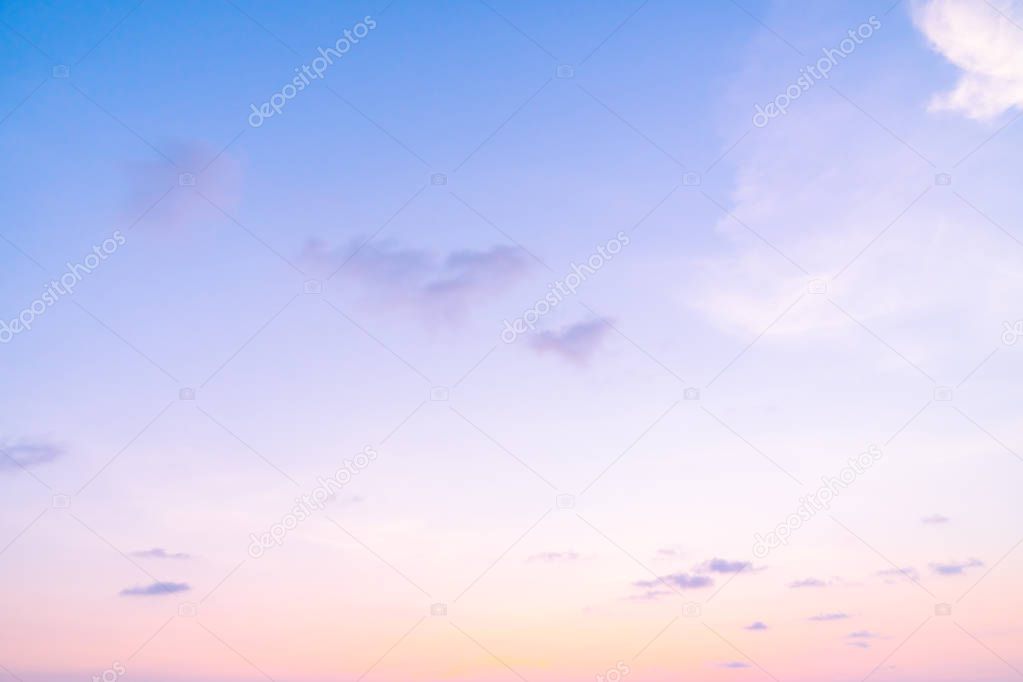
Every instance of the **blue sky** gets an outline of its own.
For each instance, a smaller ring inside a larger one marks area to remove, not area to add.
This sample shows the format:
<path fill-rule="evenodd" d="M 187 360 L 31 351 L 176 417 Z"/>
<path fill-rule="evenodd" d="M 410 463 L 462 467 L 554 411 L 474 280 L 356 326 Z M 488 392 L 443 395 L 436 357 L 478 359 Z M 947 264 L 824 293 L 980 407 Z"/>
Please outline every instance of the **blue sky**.
<path fill-rule="evenodd" d="M 162 2 L 10 2 L 0 8 L 0 336 L 71 267 L 105 256 L 0 346 L 5 391 L 0 394 L 0 570 L 9 607 L 0 619 L 0 666 L 15 680 L 52 680 L 100 674 L 117 662 L 135 679 L 510 679 L 547 680 L 595 676 L 623 661 L 636 679 L 818 679 L 1010 679 L 1019 661 L 1018 496 L 1023 430 L 1018 418 L 1023 240 L 1017 196 L 1023 101 L 1023 8 L 1017 0 L 830 3 L 762 2 Z M 258 558 L 249 544 L 365 447 L 379 454 L 330 501 Z M 882 454 L 782 546 L 757 556 L 753 536 L 771 532 L 856 457 L 874 447 Z M 372 22 L 361 39 L 257 128 L 248 117 L 345 34 Z M 761 127 L 753 117 L 863 25 L 868 35 Z M 511 344 L 501 333 L 589 262 L 591 270 Z M 954 603 L 954 621 L 935 614 L 936 603 Z M 421 620 L 439 602 L 449 613 Z"/>

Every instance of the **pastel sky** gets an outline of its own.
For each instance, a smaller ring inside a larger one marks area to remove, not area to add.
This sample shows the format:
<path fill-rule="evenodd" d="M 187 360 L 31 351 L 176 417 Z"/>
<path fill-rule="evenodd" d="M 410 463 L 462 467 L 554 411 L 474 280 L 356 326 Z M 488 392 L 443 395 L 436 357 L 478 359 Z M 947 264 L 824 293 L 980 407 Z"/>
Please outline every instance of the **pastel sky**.
<path fill-rule="evenodd" d="M 1005 682 L 1023 677 L 1023 515 L 1023 225 L 1023 0 L 865 0 L 858 2 L 606 0 L 88 1 L 11 0 L 0 5 L 0 681 L 385 682 L 750 681 Z"/>

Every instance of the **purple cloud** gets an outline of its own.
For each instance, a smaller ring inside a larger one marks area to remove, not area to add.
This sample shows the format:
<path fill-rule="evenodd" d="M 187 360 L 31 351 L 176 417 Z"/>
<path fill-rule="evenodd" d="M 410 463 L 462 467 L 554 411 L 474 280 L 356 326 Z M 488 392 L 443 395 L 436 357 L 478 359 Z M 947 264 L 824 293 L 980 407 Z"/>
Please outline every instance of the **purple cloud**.
<path fill-rule="evenodd" d="M 827 582 L 812 577 L 788 583 L 788 588 L 827 587 Z"/>
<path fill-rule="evenodd" d="M 188 559 L 192 557 L 186 553 L 171 553 L 162 548 L 154 547 L 154 548 L 132 552 L 131 556 L 140 558 L 159 559 Z"/>
<path fill-rule="evenodd" d="M 936 573 L 940 575 L 961 575 L 969 568 L 980 567 L 984 565 L 980 560 L 972 558 L 964 562 L 938 563 L 933 563 L 929 564 L 930 568 Z"/>
<path fill-rule="evenodd" d="M 949 522 L 950 519 L 940 514 L 935 514 L 922 518 L 921 521 L 925 524 L 943 524 Z"/>
<path fill-rule="evenodd" d="M 917 580 L 919 576 L 918 572 L 912 567 L 907 567 L 905 568 L 895 568 L 878 571 L 876 575 L 887 578 L 903 578 L 913 580 Z M 893 580 L 885 580 L 890 583 L 895 581 Z"/>
<path fill-rule="evenodd" d="M 65 454 L 63 448 L 52 444 L 38 442 L 40 443 L 22 443 L 0 446 L 0 471 L 21 469 L 50 462 Z"/>
<path fill-rule="evenodd" d="M 744 561 L 730 561 L 720 558 L 714 558 L 701 565 L 700 570 L 708 572 L 720 573 L 725 574 L 738 573 L 751 567 L 751 563 Z"/>
<path fill-rule="evenodd" d="M 852 641 L 847 643 L 847 645 L 859 648 L 867 649 L 871 646 L 868 642 L 862 641 Z"/>
<path fill-rule="evenodd" d="M 822 622 L 842 620 L 849 618 L 848 614 L 840 612 L 832 612 L 828 613 L 823 613 L 810 617 L 809 620 L 814 621 Z"/>
<path fill-rule="evenodd" d="M 705 588 L 713 585 L 713 581 L 709 576 L 691 575 L 684 573 L 678 573 L 661 576 L 657 579 L 633 582 L 634 586 L 647 589 L 660 587 L 665 584 L 672 585 L 681 589 L 696 589 Z"/>
<path fill-rule="evenodd" d="M 726 662 L 719 663 L 719 667 L 731 669 L 738 669 L 749 668 L 750 666 L 748 663 L 740 661 L 730 661 Z"/>
<path fill-rule="evenodd" d="M 125 589 L 120 592 L 120 596 L 157 596 L 176 593 L 186 591 L 190 589 L 189 585 L 185 583 L 161 582 L 156 582 L 146 586 L 138 586 Z"/>
<path fill-rule="evenodd" d="M 367 243 L 358 239 L 333 249 L 321 240 L 311 239 L 305 244 L 298 261 L 313 273 L 325 279 L 337 274 L 338 281 L 348 285 L 346 289 L 356 292 L 369 303 L 405 310 L 411 309 L 431 320 L 438 318 L 450 322 L 457 322 L 464 318 L 474 305 L 505 290 L 525 273 L 528 263 L 520 248 L 505 246 L 496 246 L 486 250 L 459 250 L 442 256 L 419 249 L 395 247 L 392 242 Z"/>
<path fill-rule="evenodd" d="M 752 631 L 760 631 L 768 629 L 768 626 L 764 623 L 760 621 L 756 621 L 751 624 L 745 627 L 744 629 Z"/>
<path fill-rule="evenodd" d="M 531 346 L 540 354 L 552 352 L 577 365 L 586 365 L 599 348 L 601 343 L 611 327 L 600 319 L 587 322 L 577 323 L 564 328 L 558 331 L 546 331 L 538 333 L 530 339 Z"/>
<path fill-rule="evenodd" d="M 867 630 L 861 630 L 850 633 L 847 637 L 854 639 L 870 639 L 879 638 L 880 635 Z"/>

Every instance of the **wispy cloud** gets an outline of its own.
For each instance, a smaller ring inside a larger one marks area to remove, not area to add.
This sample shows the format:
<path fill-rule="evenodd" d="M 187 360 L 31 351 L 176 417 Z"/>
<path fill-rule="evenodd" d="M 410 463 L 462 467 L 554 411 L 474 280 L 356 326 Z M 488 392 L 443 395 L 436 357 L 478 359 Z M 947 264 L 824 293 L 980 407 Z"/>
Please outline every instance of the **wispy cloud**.
<path fill-rule="evenodd" d="M 186 591 L 190 589 L 189 585 L 185 583 L 163 582 L 156 582 L 146 586 L 137 586 L 125 589 L 120 592 L 120 596 L 157 596 L 176 593 Z"/>
<path fill-rule="evenodd" d="M 586 365 L 599 348 L 610 329 L 608 323 L 598 320 L 573 324 L 556 331 L 546 331 L 538 333 L 530 338 L 530 344 L 540 354 L 551 352 L 577 365 Z"/>
<path fill-rule="evenodd" d="M 922 518 L 921 521 L 925 524 L 943 524 L 949 522 L 950 519 L 940 514 L 935 514 Z"/>
<path fill-rule="evenodd" d="M 65 450 L 53 444 L 41 442 L 30 443 L 25 441 L 20 443 L 0 445 L 0 471 L 22 469 L 50 462 L 65 454 Z"/>
<path fill-rule="evenodd" d="M 831 612 L 827 613 L 822 613 L 809 618 L 810 621 L 826 622 L 831 621 L 844 620 L 849 618 L 848 614 L 841 612 Z"/>
<path fill-rule="evenodd" d="M 805 579 L 794 581 L 787 584 L 788 588 L 826 587 L 827 583 L 825 581 L 811 577 Z"/>
<path fill-rule="evenodd" d="M 761 621 L 756 621 L 748 625 L 743 628 L 750 631 L 760 631 L 768 629 L 767 625 Z"/>
<path fill-rule="evenodd" d="M 578 553 L 571 551 L 565 552 L 543 552 L 532 555 L 527 558 L 527 562 L 545 562 L 550 563 L 574 561 L 581 557 Z"/>
<path fill-rule="evenodd" d="M 529 264 L 521 249 L 507 246 L 497 246 L 484 250 L 460 250 L 441 255 L 419 249 L 398 247 L 388 240 L 367 244 L 358 239 L 340 247 L 332 248 L 322 240 L 310 239 L 300 253 L 300 262 L 312 272 L 325 278 L 334 274 L 354 287 L 363 298 L 372 303 L 400 309 L 412 309 L 425 316 L 427 320 L 438 318 L 443 321 L 456 322 L 464 318 L 473 306 L 505 290 L 526 272 Z"/>
<path fill-rule="evenodd" d="M 719 664 L 719 667 L 731 669 L 738 669 L 749 668 L 750 664 L 740 661 L 729 661 L 727 662 L 723 662 Z"/>
<path fill-rule="evenodd" d="M 696 589 L 709 587 L 713 585 L 713 579 L 708 576 L 696 575 L 692 575 L 685 573 L 676 573 L 660 576 L 658 579 L 633 582 L 634 586 L 647 589 L 661 587 L 665 584 L 672 585 L 681 589 Z"/>
<path fill-rule="evenodd" d="M 904 579 L 917 580 L 919 577 L 919 573 L 912 567 L 906 567 L 902 568 L 894 568 L 882 570 L 877 572 L 877 575 L 886 578 L 886 582 L 895 582 L 895 579 Z"/>
<path fill-rule="evenodd" d="M 179 552 L 171 553 L 162 548 L 154 547 L 154 548 L 132 552 L 131 556 L 140 558 L 159 559 L 188 559 L 192 557 L 188 554 Z"/>
<path fill-rule="evenodd" d="M 959 575 L 964 573 L 967 569 L 972 568 L 981 567 L 984 565 L 982 561 L 972 558 L 965 561 L 959 562 L 937 563 L 937 562 L 929 564 L 930 568 L 936 573 L 940 575 Z"/>

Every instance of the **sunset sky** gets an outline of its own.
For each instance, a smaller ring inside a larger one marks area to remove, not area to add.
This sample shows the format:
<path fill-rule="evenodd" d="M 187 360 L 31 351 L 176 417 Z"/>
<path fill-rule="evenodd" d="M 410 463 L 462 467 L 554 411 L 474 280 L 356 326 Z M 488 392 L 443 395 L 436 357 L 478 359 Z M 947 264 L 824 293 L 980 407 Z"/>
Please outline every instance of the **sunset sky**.
<path fill-rule="evenodd" d="M 0 681 L 281 682 L 756 682 L 1006 682 L 1023 677 L 1023 416 L 1023 122 L 1023 0 L 699 1 L 642 0 L 90 1 L 10 0 L 0 9 Z"/>

